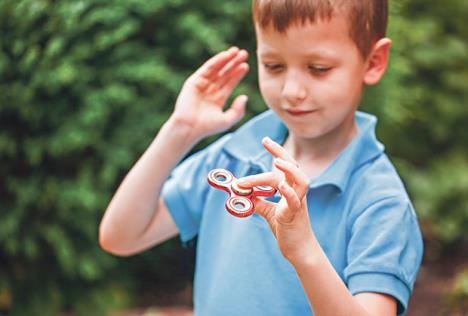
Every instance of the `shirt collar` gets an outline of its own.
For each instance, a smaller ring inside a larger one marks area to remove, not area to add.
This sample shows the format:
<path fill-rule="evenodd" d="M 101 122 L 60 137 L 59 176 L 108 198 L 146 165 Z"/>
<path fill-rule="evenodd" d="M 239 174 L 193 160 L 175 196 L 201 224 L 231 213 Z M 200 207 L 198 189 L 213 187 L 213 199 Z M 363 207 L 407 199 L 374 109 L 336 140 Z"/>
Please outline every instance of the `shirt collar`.
<path fill-rule="evenodd" d="M 316 188 L 329 185 L 335 186 L 340 192 L 345 191 L 350 178 L 354 171 L 367 162 L 380 155 L 384 151 L 384 147 L 377 139 L 375 133 L 377 118 L 373 115 L 357 111 L 355 117 L 359 131 L 352 141 L 318 177 L 311 179 L 310 188 Z M 263 172 L 270 170 L 271 156 L 262 145 L 261 140 L 267 136 L 278 143 L 283 144 L 287 136 L 288 132 L 287 128 L 278 116 L 272 111 L 268 110 L 250 120 L 240 128 L 234 132 L 231 138 L 225 145 L 224 150 L 237 159 L 248 163 L 257 167 Z"/>
<path fill-rule="evenodd" d="M 357 134 L 354 138 L 326 169 L 316 178 L 311 180 L 311 187 L 318 187 L 330 184 L 335 185 L 341 192 L 345 191 L 351 177 L 353 173 L 363 165 L 381 155 L 384 150 L 384 146 L 376 139 L 375 129 L 377 122 L 377 118 L 373 115 L 357 111 L 355 114 L 358 130 Z"/>

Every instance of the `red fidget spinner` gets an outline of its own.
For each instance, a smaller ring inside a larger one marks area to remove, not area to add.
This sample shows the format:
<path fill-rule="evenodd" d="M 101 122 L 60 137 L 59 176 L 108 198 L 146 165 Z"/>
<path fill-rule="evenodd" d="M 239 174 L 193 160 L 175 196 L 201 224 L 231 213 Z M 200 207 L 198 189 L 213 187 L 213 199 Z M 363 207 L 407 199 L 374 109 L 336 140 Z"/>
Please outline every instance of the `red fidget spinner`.
<path fill-rule="evenodd" d="M 230 195 L 225 204 L 227 211 L 234 216 L 239 217 L 246 217 L 251 215 L 254 211 L 254 205 L 252 198 L 256 196 L 272 196 L 276 191 L 273 187 L 267 186 L 256 186 L 252 188 L 243 188 L 238 186 L 236 181 L 237 179 L 232 173 L 224 169 L 214 169 L 208 173 L 208 183 L 214 187 L 225 191 Z"/>

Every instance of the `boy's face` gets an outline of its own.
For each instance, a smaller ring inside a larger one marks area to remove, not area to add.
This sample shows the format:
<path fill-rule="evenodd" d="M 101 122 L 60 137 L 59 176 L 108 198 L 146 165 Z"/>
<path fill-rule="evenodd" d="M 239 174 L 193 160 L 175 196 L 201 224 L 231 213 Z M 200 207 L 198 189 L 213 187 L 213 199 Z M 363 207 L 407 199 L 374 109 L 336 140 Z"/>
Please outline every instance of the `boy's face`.
<path fill-rule="evenodd" d="M 366 67 L 366 63 L 355 44 L 349 36 L 347 21 L 342 16 L 336 16 L 331 19 L 314 23 L 294 24 L 289 27 L 286 33 L 280 33 L 270 28 L 262 29 L 257 26 L 257 54 L 259 66 L 259 85 L 263 97 L 268 106 L 280 116 L 287 126 L 291 134 L 296 137 L 310 139 L 317 139 L 334 132 L 340 134 L 349 127 L 350 131 L 354 125 L 354 113 L 360 101 Z"/>

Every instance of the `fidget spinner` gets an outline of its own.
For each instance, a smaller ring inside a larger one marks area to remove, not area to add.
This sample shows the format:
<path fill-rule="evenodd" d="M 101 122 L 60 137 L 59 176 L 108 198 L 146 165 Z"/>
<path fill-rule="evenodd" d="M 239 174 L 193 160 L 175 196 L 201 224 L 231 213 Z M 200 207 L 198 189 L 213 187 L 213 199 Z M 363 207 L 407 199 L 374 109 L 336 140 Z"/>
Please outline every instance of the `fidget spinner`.
<path fill-rule="evenodd" d="M 243 188 L 237 185 L 237 178 L 233 176 L 233 174 L 227 170 L 223 169 L 214 169 L 208 173 L 208 183 L 215 188 L 226 191 L 229 195 L 225 205 L 227 211 L 234 216 L 239 217 L 246 217 L 251 215 L 254 211 L 254 204 L 252 200 L 255 196 L 272 196 L 276 191 L 273 187 L 267 186 L 256 186 L 252 188 Z"/>

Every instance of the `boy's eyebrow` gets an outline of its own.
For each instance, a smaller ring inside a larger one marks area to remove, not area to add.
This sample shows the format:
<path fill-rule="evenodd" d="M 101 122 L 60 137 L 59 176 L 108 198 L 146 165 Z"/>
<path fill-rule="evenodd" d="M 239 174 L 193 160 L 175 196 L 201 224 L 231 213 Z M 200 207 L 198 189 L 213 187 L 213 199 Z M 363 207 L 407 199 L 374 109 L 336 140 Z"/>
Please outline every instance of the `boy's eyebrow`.
<path fill-rule="evenodd" d="M 326 50 L 321 49 L 317 49 L 317 50 L 308 51 L 300 55 L 305 59 L 317 59 L 321 58 L 326 59 L 334 59 L 338 57 L 337 54 Z M 257 50 L 257 55 L 262 58 L 277 57 L 281 56 L 281 53 L 277 53 L 274 51 L 267 50 L 263 51 L 261 50 Z"/>

